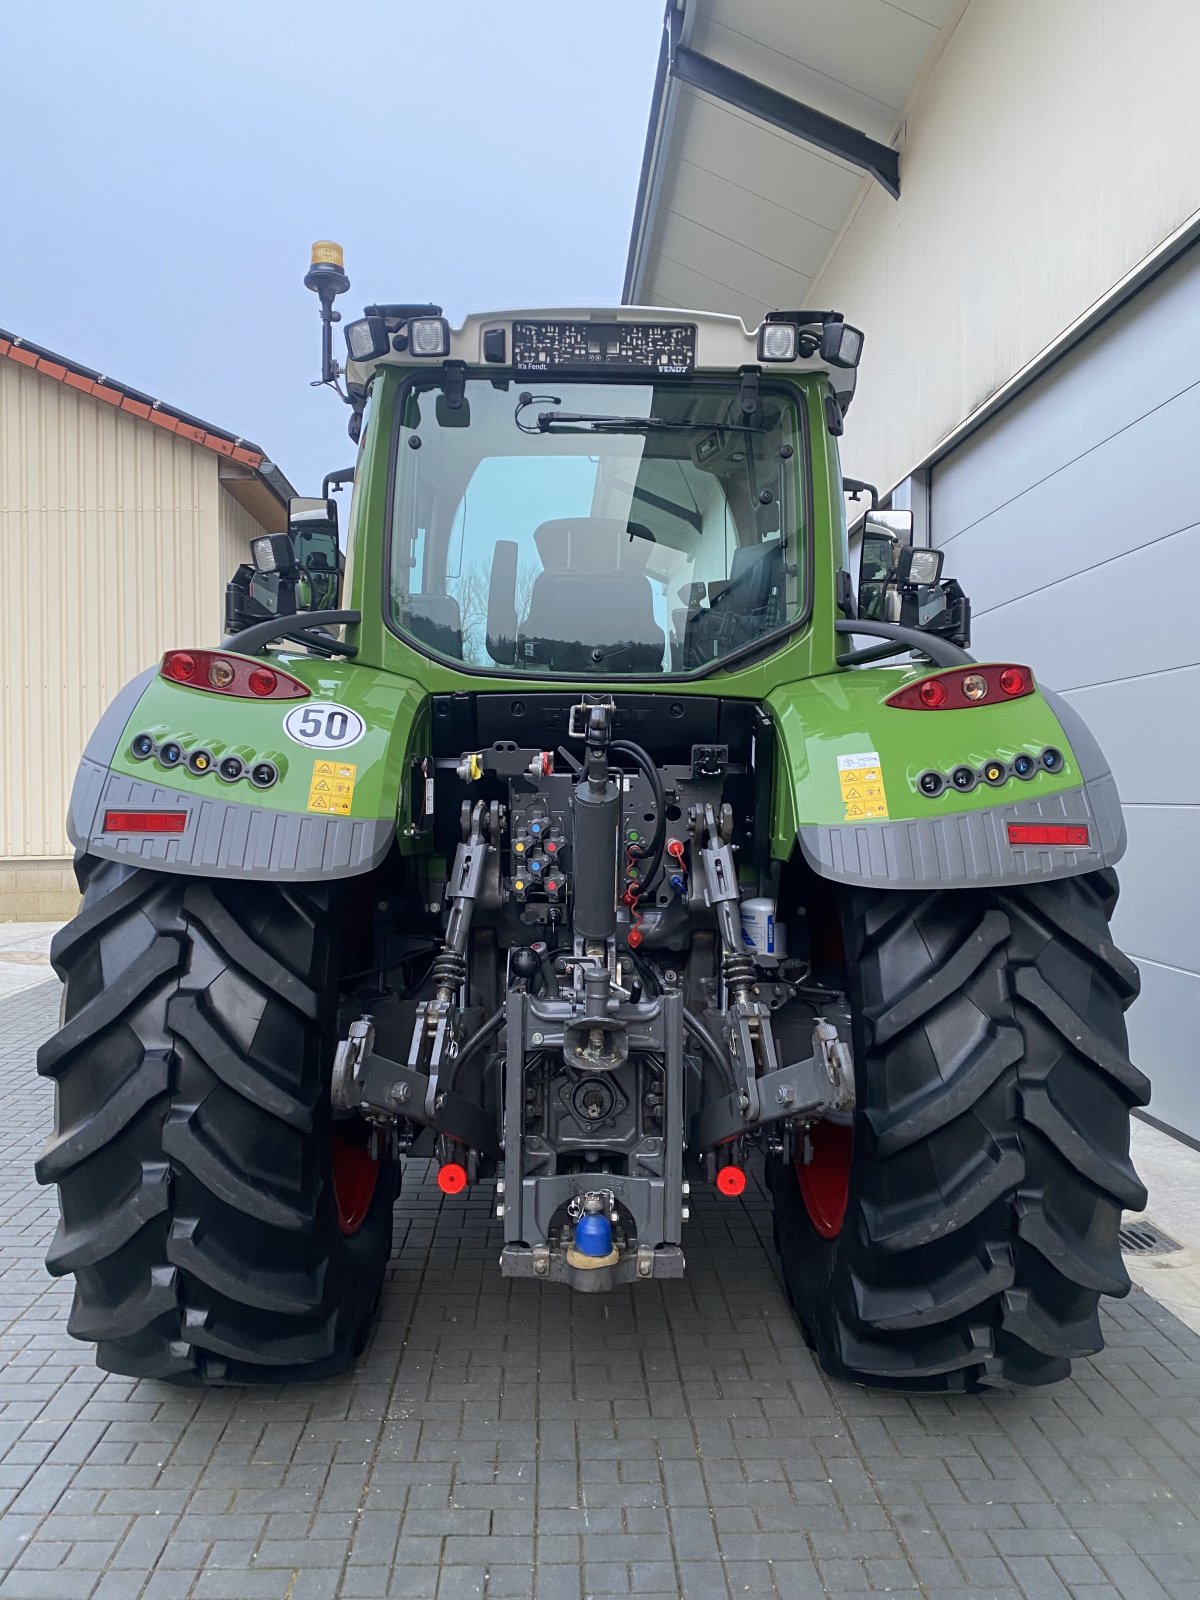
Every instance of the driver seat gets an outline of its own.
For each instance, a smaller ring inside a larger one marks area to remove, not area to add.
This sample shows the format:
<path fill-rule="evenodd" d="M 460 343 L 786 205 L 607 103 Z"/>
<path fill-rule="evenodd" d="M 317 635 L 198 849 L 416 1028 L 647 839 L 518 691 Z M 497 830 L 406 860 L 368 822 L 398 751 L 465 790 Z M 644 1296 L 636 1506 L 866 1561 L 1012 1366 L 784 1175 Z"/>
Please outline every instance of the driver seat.
<path fill-rule="evenodd" d="M 580 672 L 656 672 L 662 669 L 666 636 L 655 620 L 653 588 L 643 569 L 649 552 L 649 540 L 632 535 L 629 525 L 618 518 L 559 518 L 540 524 L 533 537 L 544 569 L 534 578 L 527 615 L 518 627 L 516 665 Z"/>

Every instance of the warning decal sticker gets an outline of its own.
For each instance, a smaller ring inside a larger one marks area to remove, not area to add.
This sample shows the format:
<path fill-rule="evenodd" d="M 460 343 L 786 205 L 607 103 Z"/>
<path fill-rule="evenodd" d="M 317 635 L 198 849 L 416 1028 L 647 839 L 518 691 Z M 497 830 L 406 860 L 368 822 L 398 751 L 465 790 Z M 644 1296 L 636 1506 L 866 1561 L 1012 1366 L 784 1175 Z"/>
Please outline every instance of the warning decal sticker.
<path fill-rule="evenodd" d="M 884 818 L 889 816 L 878 752 L 870 751 L 840 756 L 838 760 L 839 783 L 844 810 L 844 820 L 850 822 Z"/>
<path fill-rule="evenodd" d="M 350 813 L 358 765 L 334 760 L 318 760 L 314 761 L 307 806 L 308 811 L 346 815 Z"/>

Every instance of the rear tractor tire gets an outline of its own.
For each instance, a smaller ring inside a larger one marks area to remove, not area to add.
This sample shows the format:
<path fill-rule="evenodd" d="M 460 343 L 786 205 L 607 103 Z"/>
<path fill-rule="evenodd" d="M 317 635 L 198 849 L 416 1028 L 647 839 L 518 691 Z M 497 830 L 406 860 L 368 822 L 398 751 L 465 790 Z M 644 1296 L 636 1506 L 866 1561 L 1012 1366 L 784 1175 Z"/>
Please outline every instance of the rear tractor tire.
<path fill-rule="evenodd" d="M 84 856 L 76 867 L 85 898 L 79 916 L 56 936 L 51 959 L 66 984 L 61 1028 L 39 1052 L 38 1069 L 56 1083 L 55 1133 L 35 1169 L 41 1183 L 57 1182 L 62 1219 L 46 1261 L 51 1273 L 76 1276 L 69 1332 L 95 1343 L 100 1368 L 185 1384 L 325 1377 L 347 1367 L 365 1346 L 390 1251 L 397 1162 L 371 1158 L 365 1124 L 332 1122 L 328 1089 L 336 1032 L 336 930 L 330 888 L 166 875 Z"/>
<path fill-rule="evenodd" d="M 1053 1382 L 1068 1375 L 1072 1358 L 1100 1350 L 1099 1297 L 1129 1292 L 1118 1236 L 1122 1208 L 1141 1209 L 1146 1194 L 1129 1160 L 1129 1107 L 1147 1103 L 1149 1083 L 1129 1062 L 1123 1014 L 1139 990 L 1138 970 L 1110 942 L 1107 924 L 1118 894 L 1114 874 L 1103 872 L 1034 886 L 990 891 L 902 892 L 841 891 L 840 909 L 853 1023 L 857 1103 L 851 1129 L 818 1124 L 802 1165 L 768 1160 L 777 1247 L 786 1291 L 823 1368 L 834 1377 L 872 1386 L 946 1391 Z"/>

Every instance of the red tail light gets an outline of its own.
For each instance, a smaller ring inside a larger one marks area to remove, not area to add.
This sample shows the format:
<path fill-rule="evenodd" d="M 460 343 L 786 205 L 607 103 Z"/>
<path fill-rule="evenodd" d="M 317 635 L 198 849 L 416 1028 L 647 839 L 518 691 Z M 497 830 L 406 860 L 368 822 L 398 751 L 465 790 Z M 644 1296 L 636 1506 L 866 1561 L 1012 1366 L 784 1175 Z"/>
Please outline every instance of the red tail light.
<path fill-rule="evenodd" d="M 726 1165 L 717 1170 L 716 1177 L 716 1186 L 721 1194 L 730 1197 L 738 1197 L 744 1193 L 747 1183 L 746 1173 L 743 1168 L 733 1165 Z"/>
<path fill-rule="evenodd" d="M 180 834 L 186 830 L 187 811 L 146 811 L 106 810 L 102 830 L 107 833 Z"/>
<path fill-rule="evenodd" d="M 1008 824 L 1007 830 L 1010 846 L 1039 846 L 1053 845 L 1071 847 L 1088 847 L 1090 842 L 1088 825 L 1054 824 Z"/>
<path fill-rule="evenodd" d="M 886 704 L 899 709 L 955 709 L 1001 703 L 1033 693 L 1036 685 L 1030 668 L 1013 664 L 1000 664 L 951 669 L 909 684 L 887 697 Z"/>
<path fill-rule="evenodd" d="M 242 698 L 283 700 L 307 697 L 312 693 L 303 683 L 278 667 L 266 665 L 243 657 L 205 650 L 169 650 L 163 657 L 160 669 L 162 676 L 172 681 L 208 691 Z"/>

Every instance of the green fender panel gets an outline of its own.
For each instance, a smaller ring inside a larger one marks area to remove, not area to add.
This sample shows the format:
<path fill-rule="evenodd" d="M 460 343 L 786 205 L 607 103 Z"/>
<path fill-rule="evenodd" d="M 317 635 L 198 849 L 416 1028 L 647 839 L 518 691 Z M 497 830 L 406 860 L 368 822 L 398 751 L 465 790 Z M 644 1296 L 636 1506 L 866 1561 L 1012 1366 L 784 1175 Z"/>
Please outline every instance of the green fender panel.
<path fill-rule="evenodd" d="M 426 693 L 414 682 L 375 669 L 302 655 L 254 658 L 292 674 L 310 689 L 310 698 L 252 701 L 171 682 L 151 668 L 123 689 L 101 719 L 86 748 L 72 793 L 67 828 L 76 849 L 169 872 L 245 877 L 265 874 L 281 882 L 336 877 L 368 871 L 384 858 L 400 831 L 402 847 L 413 847 L 404 831 L 413 786 L 406 778 L 427 713 Z M 167 834 L 107 831 L 104 821 L 111 810 L 168 810 L 184 813 L 182 832 Z M 135 735 L 148 732 L 157 745 L 174 740 L 187 752 L 203 749 L 214 758 L 207 771 L 195 775 L 182 763 L 167 769 L 154 757 L 138 760 L 131 748 Z M 218 774 L 220 759 L 237 753 L 248 766 L 269 759 L 280 775 L 267 789 L 256 789 L 246 776 L 227 784 Z M 350 741 L 330 746 L 322 733 L 329 710 L 346 711 L 332 726 Z M 312 716 L 285 727 L 290 714 L 307 707 Z"/>
<path fill-rule="evenodd" d="M 779 740 L 773 811 L 772 854 L 788 859 L 797 845 L 813 871 L 837 881 L 900 888 L 980 886 L 1064 877 L 1113 864 L 1125 851 L 1125 831 L 1114 779 L 1095 741 L 1077 713 L 1058 696 L 1045 690 L 1003 703 L 982 703 L 963 710 L 907 710 L 888 706 L 885 699 L 903 685 L 929 675 L 927 668 L 877 668 L 823 676 L 781 687 L 766 698 Z M 1014 846 L 1007 831 L 1012 824 L 1070 824 L 1087 828 L 1087 845 Z M 922 794 L 917 781 L 928 771 L 948 777 L 959 766 L 978 773 L 995 761 L 1005 773 L 995 786 L 980 779 L 968 793 L 948 785 L 935 799 Z M 1012 763 L 1023 751 L 1040 763 L 1028 780 L 1013 775 Z M 1062 753 L 1061 767 L 1051 773 L 1040 765 L 1041 752 L 1049 747 Z"/>

